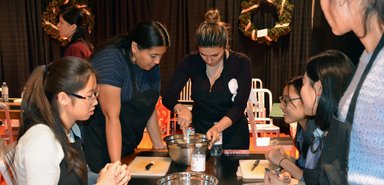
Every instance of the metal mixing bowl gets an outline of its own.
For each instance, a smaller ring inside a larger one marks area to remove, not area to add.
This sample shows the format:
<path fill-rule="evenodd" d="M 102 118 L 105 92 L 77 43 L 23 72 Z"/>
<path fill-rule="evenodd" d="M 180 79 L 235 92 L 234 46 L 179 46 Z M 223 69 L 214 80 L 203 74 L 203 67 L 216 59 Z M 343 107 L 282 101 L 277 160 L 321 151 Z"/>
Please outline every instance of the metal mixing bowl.
<path fill-rule="evenodd" d="M 192 153 L 194 151 L 196 142 L 197 143 L 202 143 L 202 148 L 205 153 L 207 153 L 208 140 L 204 134 L 194 133 L 196 134 L 192 134 L 188 136 L 190 137 L 186 137 L 182 134 L 177 134 L 168 136 L 164 138 L 165 143 L 166 142 L 168 150 L 169 155 L 174 162 L 181 165 L 189 166 L 190 164 Z"/>
<path fill-rule="evenodd" d="M 194 172 L 180 172 L 178 173 L 173 173 L 165 176 L 157 180 L 157 185 L 217 185 L 218 183 L 218 179 L 214 176 L 202 173 Z"/>

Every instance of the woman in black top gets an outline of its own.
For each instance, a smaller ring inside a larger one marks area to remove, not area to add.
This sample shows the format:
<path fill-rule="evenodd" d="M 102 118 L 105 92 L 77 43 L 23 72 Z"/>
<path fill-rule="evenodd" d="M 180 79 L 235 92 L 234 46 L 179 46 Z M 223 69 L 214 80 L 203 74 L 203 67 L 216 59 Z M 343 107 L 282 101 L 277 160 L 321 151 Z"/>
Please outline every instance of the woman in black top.
<path fill-rule="evenodd" d="M 228 42 L 229 38 L 229 27 L 224 23 L 220 21 L 220 16 L 218 10 L 210 10 L 205 14 L 206 20 L 199 27 L 196 32 L 196 38 L 198 50 L 187 55 L 177 69 L 163 97 L 163 102 L 168 109 L 173 110 L 178 114 L 178 123 L 184 131 L 192 124 L 196 132 L 201 133 L 206 133 L 209 140 L 215 141 L 223 132 L 223 149 L 249 149 L 249 137 L 248 122 L 244 115 L 244 112 L 251 88 L 251 67 L 250 60 L 246 55 L 229 50 Z M 194 101 L 192 113 L 187 107 L 177 102 L 180 92 L 188 80 L 191 79 L 192 85 L 192 98 Z"/>

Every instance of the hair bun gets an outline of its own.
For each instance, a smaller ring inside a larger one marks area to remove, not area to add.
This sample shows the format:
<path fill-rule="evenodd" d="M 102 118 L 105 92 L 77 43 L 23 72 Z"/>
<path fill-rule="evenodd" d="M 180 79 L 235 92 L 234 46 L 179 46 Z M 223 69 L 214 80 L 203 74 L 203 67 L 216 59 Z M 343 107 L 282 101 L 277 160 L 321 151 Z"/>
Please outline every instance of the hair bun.
<path fill-rule="evenodd" d="M 216 24 L 216 23 L 220 22 L 220 14 L 218 10 L 216 9 L 212 10 L 209 10 L 205 15 L 206 22 L 212 24 Z"/>

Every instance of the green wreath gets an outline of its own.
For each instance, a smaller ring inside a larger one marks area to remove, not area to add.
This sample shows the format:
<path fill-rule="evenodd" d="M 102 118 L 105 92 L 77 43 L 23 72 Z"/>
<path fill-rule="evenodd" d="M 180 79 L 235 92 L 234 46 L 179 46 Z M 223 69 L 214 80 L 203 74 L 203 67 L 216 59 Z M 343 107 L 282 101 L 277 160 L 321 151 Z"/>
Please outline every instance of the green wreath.
<path fill-rule="evenodd" d="M 88 0 L 52 0 L 47 7 L 45 12 L 43 12 L 42 21 L 42 26 L 45 32 L 49 35 L 54 39 L 57 39 L 62 46 L 66 46 L 68 44 L 68 40 L 61 37 L 60 37 L 58 29 L 56 25 L 58 24 L 58 16 L 57 18 L 61 6 L 67 4 L 76 6 L 80 8 L 83 8 L 89 16 L 89 32 L 91 33 L 94 23 L 94 17 L 91 12 L 87 5 L 88 4 Z"/>
<path fill-rule="evenodd" d="M 243 8 L 239 17 L 239 28 L 244 34 L 246 36 L 259 43 L 264 43 L 271 44 L 272 40 L 276 42 L 278 38 L 289 33 L 290 31 L 290 26 L 292 18 L 293 5 L 287 0 L 265 0 L 270 4 L 274 6 L 278 12 L 278 20 L 273 28 L 268 28 L 257 30 L 252 22 L 251 23 L 252 14 L 255 13 L 260 4 L 260 0 L 251 0 L 247 1 L 244 1 L 241 6 Z"/>

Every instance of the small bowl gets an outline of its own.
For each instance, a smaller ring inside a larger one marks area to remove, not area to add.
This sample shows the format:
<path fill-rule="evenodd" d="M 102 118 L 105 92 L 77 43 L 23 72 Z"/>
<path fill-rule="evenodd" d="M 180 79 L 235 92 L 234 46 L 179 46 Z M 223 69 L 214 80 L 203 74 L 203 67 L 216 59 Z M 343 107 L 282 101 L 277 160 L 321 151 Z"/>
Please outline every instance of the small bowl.
<path fill-rule="evenodd" d="M 174 173 L 164 176 L 157 180 L 157 185 L 217 185 L 218 183 L 218 179 L 214 176 L 202 173 L 194 172 L 177 172 L 179 173 Z"/>
<path fill-rule="evenodd" d="M 177 134 L 168 136 L 164 138 L 165 143 L 166 142 L 168 150 L 169 155 L 174 162 L 180 165 L 189 166 L 190 164 L 192 153 L 194 151 L 196 142 L 197 143 L 201 143 L 202 144 L 202 148 L 205 153 L 207 153 L 208 140 L 204 134 L 196 133 L 191 135 L 185 139 L 183 134 Z"/>

